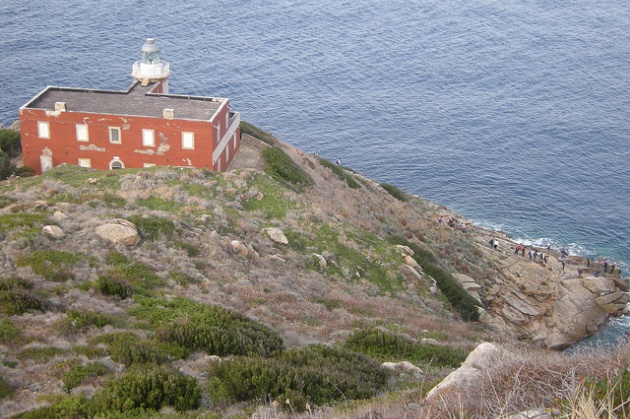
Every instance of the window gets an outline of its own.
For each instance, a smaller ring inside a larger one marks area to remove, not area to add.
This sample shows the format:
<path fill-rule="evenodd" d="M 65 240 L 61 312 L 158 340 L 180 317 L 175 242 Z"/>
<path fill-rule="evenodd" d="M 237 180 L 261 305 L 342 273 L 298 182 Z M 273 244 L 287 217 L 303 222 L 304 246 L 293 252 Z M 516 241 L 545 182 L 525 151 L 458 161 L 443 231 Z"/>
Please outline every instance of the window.
<path fill-rule="evenodd" d="M 143 163 L 143 167 L 146 168 L 153 167 L 157 165 L 154 163 Z"/>
<path fill-rule="evenodd" d="M 76 135 L 77 141 L 81 141 L 85 142 L 89 141 L 88 134 L 88 128 L 87 124 L 77 124 L 76 127 Z"/>
<path fill-rule="evenodd" d="M 50 139 L 50 132 L 49 123 L 47 122 L 41 122 L 41 121 L 37 123 L 38 133 L 38 137 L 41 138 L 46 139 Z"/>
<path fill-rule="evenodd" d="M 148 147 L 154 147 L 155 145 L 155 141 L 154 130 L 150 129 L 143 129 L 142 132 L 142 142 L 143 146 Z"/>
<path fill-rule="evenodd" d="M 226 111 L 225 120 L 225 122 L 226 128 L 229 124 L 229 112 Z"/>
<path fill-rule="evenodd" d="M 78 165 L 81 167 L 91 168 L 91 159 L 85 158 L 79 158 L 78 161 Z"/>
<path fill-rule="evenodd" d="M 182 149 L 186 149 L 193 150 L 194 148 L 194 133 L 192 132 L 182 132 Z"/>
<path fill-rule="evenodd" d="M 110 143 L 117 144 L 121 144 L 121 131 L 119 127 L 109 127 L 109 139 Z"/>
<path fill-rule="evenodd" d="M 118 156 L 114 156 L 113 160 L 109 163 L 109 166 L 111 170 L 121 169 L 124 168 L 124 165 Z"/>

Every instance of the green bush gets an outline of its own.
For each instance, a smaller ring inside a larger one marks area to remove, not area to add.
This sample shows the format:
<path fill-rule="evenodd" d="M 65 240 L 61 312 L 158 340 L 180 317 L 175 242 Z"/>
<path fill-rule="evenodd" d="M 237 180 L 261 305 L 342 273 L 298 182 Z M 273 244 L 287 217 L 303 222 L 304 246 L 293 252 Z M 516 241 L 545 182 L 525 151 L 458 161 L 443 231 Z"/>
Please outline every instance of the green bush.
<path fill-rule="evenodd" d="M 403 191 L 393 185 L 386 183 L 381 183 L 380 186 L 387 192 L 392 196 L 400 201 L 405 202 L 407 202 L 409 199 L 408 195 Z"/>
<path fill-rule="evenodd" d="M 172 242 L 174 246 L 186 251 L 189 257 L 194 257 L 198 256 L 201 252 L 201 251 L 198 246 L 196 246 L 192 244 L 179 241 Z"/>
<path fill-rule="evenodd" d="M 277 141 L 272 135 L 257 127 L 251 124 L 241 120 L 240 125 L 240 129 L 242 134 L 247 134 L 260 140 L 270 145 L 276 145 Z"/>
<path fill-rule="evenodd" d="M 432 277 L 436 282 L 439 289 L 456 311 L 461 315 L 464 320 L 471 321 L 476 321 L 480 318 L 478 308 L 481 304 L 463 288 L 460 282 L 455 279 L 449 274 L 437 266 L 435 257 L 431 254 L 416 244 L 408 241 L 405 238 L 397 236 L 390 236 L 387 240 L 394 244 L 406 245 L 414 251 L 413 259 L 421 266 L 424 273 Z"/>
<path fill-rule="evenodd" d="M 625 418 L 630 417 L 630 367 L 626 366 L 627 367 L 617 370 L 615 374 L 609 377 L 598 379 L 587 377 L 585 381 L 585 389 L 587 389 L 587 394 L 597 401 L 599 405 L 608 407 L 616 413 L 615 417 L 621 417 Z"/>
<path fill-rule="evenodd" d="M 130 412 L 137 409 L 159 410 L 165 406 L 169 406 L 180 412 L 199 408 L 201 401 L 201 390 L 196 380 L 177 371 L 173 371 L 159 366 L 134 366 L 119 379 L 111 380 L 107 385 L 104 391 L 95 396 L 100 406 L 101 411 L 111 410 L 119 412 Z"/>
<path fill-rule="evenodd" d="M 44 303 L 27 291 L 16 289 L 18 290 L 4 291 L 0 291 L 0 313 L 11 316 L 12 315 L 20 315 L 30 310 L 44 311 Z"/>
<path fill-rule="evenodd" d="M 8 384 L 2 376 L 0 376 L 0 401 L 5 400 L 3 399 L 9 398 L 13 395 L 15 390 Z"/>
<path fill-rule="evenodd" d="M 161 350 L 161 346 L 152 341 L 142 340 L 130 332 L 120 332 L 101 335 L 93 340 L 93 343 L 106 343 L 109 348 L 109 353 L 113 361 L 129 366 L 136 364 L 163 364 L 169 360 L 169 356 Z"/>
<path fill-rule="evenodd" d="M 69 391 L 80 385 L 83 380 L 88 377 L 101 376 L 106 374 L 109 372 L 106 366 L 98 361 L 84 365 L 74 365 L 62 378 L 65 390 Z"/>
<path fill-rule="evenodd" d="M 23 349 L 19 352 L 18 357 L 20 359 L 27 359 L 45 362 L 47 362 L 56 356 L 60 356 L 68 354 L 67 350 L 55 347 L 32 347 L 30 348 Z"/>
<path fill-rule="evenodd" d="M 0 344 L 7 344 L 15 341 L 16 338 L 20 335 L 21 331 L 19 328 L 14 325 L 11 319 L 5 318 L 0 318 Z"/>
<path fill-rule="evenodd" d="M 204 351 L 208 353 L 222 356 L 229 355 L 248 355 L 269 356 L 283 349 L 282 339 L 273 331 L 261 323 L 253 321 L 238 313 L 215 306 L 211 306 L 180 298 L 176 298 L 170 301 L 159 299 L 141 299 L 138 306 L 130 309 L 129 313 L 142 320 L 148 321 L 152 327 L 156 328 L 156 336 L 159 341 L 178 345 L 190 351 Z"/>
<path fill-rule="evenodd" d="M 165 285 L 165 281 L 159 278 L 152 269 L 140 263 L 131 261 L 119 252 L 111 251 L 105 256 L 105 261 L 114 266 L 106 274 L 99 276 L 97 284 L 101 292 L 106 295 L 114 295 L 124 299 L 129 298 L 135 294 L 150 294 L 156 291 L 157 288 Z"/>
<path fill-rule="evenodd" d="M 294 409 L 304 411 L 307 403 L 320 406 L 347 399 L 364 399 L 376 396 L 385 386 L 390 375 L 378 362 L 363 355 L 319 345 L 287 351 L 276 359 L 237 357 L 225 362 L 214 363 L 209 370 L 209 396 L 215 403 L 254 401 L 269 397 L 282 402 L 288 399 Z"/>
<path fill-rule="evenodd" d="M 349 187 L 353 189 L 357 189 L 362 188 L 360 184 L 356 182 L 353 176 L 349 175 L 343 170 L 341 166 L 334 164 L 328 160 L 320 157 L 318 159 L 320 164 L 325 167 L 329 169 L 341 180 L 346 182 Z"/>
<path fill-rule="evenodd" d="M 13 175 L 16 169 L 16 165 L 11 162 L 9 154 L 4 152 L 0 150 L 0 180 L 4 180 L 7 179 Z"/>
<path fill-rule="evenodd" d="M 19 154 L 20 148 L 20 132 L 13 129 L 0 129 L 0 150 L 7 153 L 11 157 L 15 157 Z"/>
<path fill-rule="evenodd" d="M 92 311 L 82 311 L 68 310 L 66 313 L 66 318 L 61 323 L 61 330 L 63 334 L 68 335 L 81 332 L 86 330 L 92 326 L 99 328 L 101 328 L 107 325 L 111 325 L 121 323 L 118 319 L 112 316 Z"/>
<path fill-rule="evenodd" d="M 34 272 L 48 280 L 56 282 L 63 282 L 76 278 L 72 269 L 80 259 L 80 256 L 68 252 L 56 250 L 42 250 L 31 253 L 22 253 L 16 260 L 17 266 L 30 266 Z"/>
<path fill-rule="evenodd" d="M 97 283 L 99 289 L 104 295 L 117 296 L 123 300 L 130 298 L 133 294 L 133 290 L 131 284 L 127 281 L 125 279 L 107 276 L 99 276 Z"/>
<path fill-rule="evenodd" d="M 34 214 L 30 213 L 20 212 L 13 214 L 0 214 L 0 233 L 6 233 L 14 229 L 21 228 L 35 229 L 39 230 L 43 226 L 47 219 L 46 214 Z"/>
<path fill-rule="evenodd" d="M 159 240 L 161 237 L 168 238 L 172 237 L 176 231 L 174 223 L 170 220 L 155 216 L 143 217 L 138 215 L 134 215 L 127 218 L 130 222 L 134 223 L 142 236 L 152 240 Z"/>
<path fill-rule="evenodd" d="M 467 356 L 467 352 L 463 350 L 440 345 L 426 344 L 419 344 L 402 337 L 376 329 L 367 329 L 369 330 L 355 331 L 344 343 L 344 347 L 350 350 L 362 353 L 380 360 L 394 362 L 406 360 L 413 363 L 428 363 L 439 366 L 447 366 L 456 368 L 460 366 Z"/>
<path fill-rule="evenodd" d="M 14 172 L 15 177 L 16 176 L 23 177 L 30 177 L 35 175 L 35 169 L 29 166 L 20 166 L 22 167 L 17 167 Z"/>
<path fill-rule="evenodd" d="M 297 165 L 293 161 L 283 150 L 277 147 L 268 147 L 263 150 L 261 154 L 267 166 L 265 170 L 271 177 L 280 182 L 287 182 L 294 185 L 301 186 L 308 186 L 313 184 L 312 178 Z"/>

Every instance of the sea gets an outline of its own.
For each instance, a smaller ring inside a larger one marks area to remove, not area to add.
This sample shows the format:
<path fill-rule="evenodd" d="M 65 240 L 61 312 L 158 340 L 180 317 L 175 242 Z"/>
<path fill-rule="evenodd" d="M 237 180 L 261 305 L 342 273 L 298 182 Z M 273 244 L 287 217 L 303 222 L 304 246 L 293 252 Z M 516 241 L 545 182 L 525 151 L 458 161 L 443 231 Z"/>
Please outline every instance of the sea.
<path fill-rule="evenodd" d="M 630 266 L 630 4 L 627 0 L 500 0 L 320 0 L 316 2 L 293 0 L 190 0 L 183 2 L 160 0 L 30 0 L 26 2 L 0 0 L 0 124 L 9 125 L 18 118 L 18 109 L 48 85 L 123 90 L 131 83 L 131 68 L 146 38 L 154 37 L 171 69 L 170 93 L 227 97 L 243 119 L 300 148 L 336 161 L 371 178 L 391 184 L 452 209 L 482 227 L 503 231 L 519 242 L 566 249 L 570 254 L 610 260 L 627 276 Z M 611 326 L 618 335 L 630 329 L 630 318 L 616 319 Z"/>

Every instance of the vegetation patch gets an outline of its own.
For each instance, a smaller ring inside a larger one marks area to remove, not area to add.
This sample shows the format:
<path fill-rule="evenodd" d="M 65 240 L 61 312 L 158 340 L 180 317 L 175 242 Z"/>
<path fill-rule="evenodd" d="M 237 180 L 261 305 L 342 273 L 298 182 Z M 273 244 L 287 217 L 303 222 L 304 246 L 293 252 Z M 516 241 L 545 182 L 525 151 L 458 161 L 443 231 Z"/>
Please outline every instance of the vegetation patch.
<path fill-rule="evenodd" d="M 18 358 L 24 360 L 28 359 L 43 362 L 47 362 L 51 359 L 57 356 L 62 356 L 66 355 L 70 352 L 62 348 L 54 347 L 29 347 L 21 350 L 18 354 Z"/>
<path fill-rule="evenodd" d="M 387 183 L 381 183 L 380 186 L 387 192 L 392 196 L 400 201 L 405 202 L 409 201 L 409 197 L 407 193 L 401 190 L 395 186 Z"/>
<path fill-rule="evenodd" d="M 191 352 L 200 351 L 219 356 L 236 355 L 269 356 L 283 349 L 282 339 L 273 331 L 261 323 L 253 321 L 238 313 L 215 306 L 209 306 L 186 299 L 178 298 L 168 301 L 161 299 L 148 298 L 139 300 L 139 305 L 129 310 L 130 314 L 135 316 L 139 319 L 147 321 L 150 327 L 155 329 L 157 340 L 166 343 L 174 343 Z"/>
<path fill-rule="evenodd" d="M 104 343 L 108 345 L 108 350 L 107 354 L 116 362 L 129 366 L 137 364 L 162 364 L 173 359 L 183 359 L 184 353 L 181 349 L 173 347 L 168 347 L 151 340 L 142 339 L 130 332 L 117 332 L 100 335 L 90 341 L 91 347 L 100 343 Z"/>
<path fill-rule="evenodd" d="M 56 282 L 64 282 L 68 280 L 73 280 L 75 276 L 73 268 L 82 257 L 73 253 L 66 252 L 52 249 L 54 250 L 45 250 L 37 251 L 31 254 L 25 253 L 20 254 L 16 261 L 17 266 L 30 266 L 33 272 L 43 277 L 48 280 Z"/>
<path fill-rule="evenodd" d="M 367 399 L 376 395 L 385 387 L 390 373 L 382 368 L 380 363 L 363 355 L 321 345 L 316 345 L 288 351 L 274 359 L 239 357 L 223 362 L 214 363 L 209 372 L 209 396 L 216 403 L 245 402 L 265 399 L 269 397 L 292 409 L 304 412 L 307 404 L 321 406 L 343 400 Z"/>
<path fill-rule="evenodd" d="M 350 188 L 355 189 L 361 189 L 361 184 L 357 183 L 352 175 L 346 173 L 340 165 L 333 164 L 333 163 L 326 159 L 319 157 L 319 163 L 323 166 L 331 170 L 340 180 L 345 181 Z"/>
<path fill-rule="evenodd" d="M 136 203 L 141 206 L 148 208 L 152 210 L 160 211 L 173 212 L 178 212 L 185 206 L 182 204 L 174 201 L 166 200 L 156 197 L 149 197 L 151 198 L 137 200 Z"/>
<path fill-rule="evenodd" d="M 434 365 L 442 367 L 446 366 L 456 368 L 458 368 L 468 355 L 466 351 L 446 346 L 429 344 L 421 344 L 415 343 L 406 338 L 374 328 L 364 330 L 356 330 L 344 343 L 344 348 L 365 354 L 384 362 L 386 361 L 395 362 L 406 360 L 413 363 L 422 363 Z"/>
<path fill-rule="evenodd" d="M 174 223 L 170 220 L 155 216 L 143 217 L 139 215 L 134 215 L 127 218 L 130 222 L 134 223 L 142 236 L 152 240 L 157 240 L 161 238 L 170 238 L 175 234 L 176 230 Z"/>
<path fill-rule="evenodd" d="M 9 398 L 13 395 L 15 391 L 6 381 L 1 375 L 0 378 L 0 401 Z"/>
<path fill-rule="evenodd" d="M 21 333 L 21 330 L 13 324 L 10 318 L 0 318 L 0 344 L 8 344 L 15 341 Z"/>
<path fill-rule="evenodd" d="M 60 326 L 61 332 L 65 335 L 70 335 L 86 331 L 91 327 L 101 328 L 107 325 L 117 325 L 122 326 L 122 321 L 113 316 L 100 313 L 93 311 L 84 311 L 68 310 L 66 313 L 66 318 L 62 321 Z"/>
<path fill-rule="evenodd" d="M 48 218 L 46 214 L 19 212 L 12 214 L 0 214 L 0 233 L 7 233 L 18 229 L 21 231 L 28 230 L 24 233 L 31 234 L 37 233 L 46 222 Z"/>
<path fill-rule="evenodd" d="M 251 124 L 241 120 L 240 125 L 240 129 L 242 134 L 247 134 L 260 140 L 270 145 L 276 145 L 278 141 L 270 134 L 259 128 Z"/>
<path fill-rule="evenodd" d="M 188 243 L 180 241 L 174 241 L 173 244 L 176 247 L 186 251 L 187 255 L 190 257 L 194 257 L 198 256 L 201 252 L 200 248 L 197 246 L 190 243 Z"/>
<path fill-rule="evenodd" d="M 17 200 L 14 199 L 9 197 L 4 196 L 0 196 L 0 209 L 4 208 L 16 202 Z"/>
<path fill-rule="evenodd" d="M 247 195 L 247 199 L 243 203 L 243 208 L 247 211 L 261 211 L 265 213 L 268 218 L 274 218 L 281 219 L 285 217 L 287 211 L 296 208 L 296 205 L 284 198 L 284 194 L 285 190 L 278 183 L 274 182 L 264 175 L 255 175 L 250 184 L 250 190 Z"/>
<path fill-rule="evenodd" d="M 311 177 L 284 152 L 283 150 L 278 147 L 267 147 L 262 151 L 261 155 L 267 165 L 265 172 L 277 181 L 284 182 L 301 187 L 312 185 L 313 181 Z"/>
<path fill-rule="evenodd" d="M 80 385 L 83 380 L 89 377 L 100 376 L 107 374 L 109 372 L 106 366 L 98 361 L 84 365 L 73 365 L 68 372 L 63 375 L 62 381 L 64 385 L 64 389 L 68 392 L 74 388 Z"/>
<path fill-rule="evenodd" d="M 423 249 L 419 246 L 406 240 L 405 238 L 397 236 L 391 236 L 387 239 L 392 243 L 407 246 L 414 251 L 414 255 L 412 256 L 421 267 L 424 273 L 432 277 L 436 282 L 440 290 L 455 310 L 461 315 L 464 320 L 471 321 L 476 321 L 480 318 L 478 308 L 481 304 L 465 290 L 458 281 L 449 274 L 437 266 L 435 256 Z"/>

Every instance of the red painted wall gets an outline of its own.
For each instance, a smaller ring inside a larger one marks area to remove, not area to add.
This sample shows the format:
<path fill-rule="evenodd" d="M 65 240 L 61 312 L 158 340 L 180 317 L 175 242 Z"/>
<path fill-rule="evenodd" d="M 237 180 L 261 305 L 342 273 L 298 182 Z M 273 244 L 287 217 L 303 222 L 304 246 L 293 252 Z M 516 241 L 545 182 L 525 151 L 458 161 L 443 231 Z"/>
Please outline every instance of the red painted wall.
<path fill-rule="evenodd" d="M 40 156 L 46 147 L 52 151 L 53 167 L 65 163 L 78 165 L 78 158 L 89 158 L 93 169 L 109 170 L 109 165 L 116 155 L 126 168 L 143 167 L 144 163 L 151 163 L 157 165 L 190 166 L 215 170 L 220 168 L 212 166 L 212 153 L 220 139 L 216 138 L 215 131 L 211 122 L 200 121 L 170 120 L 160 118 L 91 114 L 71 112 L 52 113 L 41 110 L 23 108 L 20 112 L 21 135 L 24 161 L 24 165 L 31 166 L 37 173 L 41 173 Z M 230 140 L 228 153 L 224 152 L 221 158 L 220 170 L 225 171 L 238 150 L 240 141 L 240 133 L 237 129 L 237 138 L 236 145 Z M 142 145 L 142 128 L 155 130 L 155 147 L 146 147 Z M 194 132 L 194 150 L 182 150 L 182 131 Z M 88 124 L 89 141 L 85 143 L 76 139 L 76 124 Z M 38 139 L 37 121 L 49 121 L 50 139 Z M 108 127 L 121 127 L 121 144 L 110 144 Z M 225 113 L 230 109 L 226 105 L 216 120 L 221 122 L 221 136 L 227 129 L 225 122 Z"/>

